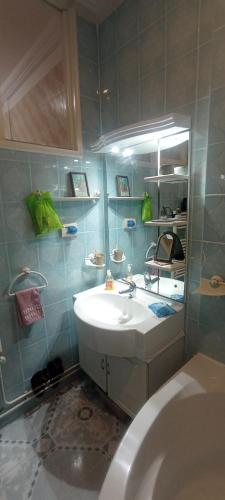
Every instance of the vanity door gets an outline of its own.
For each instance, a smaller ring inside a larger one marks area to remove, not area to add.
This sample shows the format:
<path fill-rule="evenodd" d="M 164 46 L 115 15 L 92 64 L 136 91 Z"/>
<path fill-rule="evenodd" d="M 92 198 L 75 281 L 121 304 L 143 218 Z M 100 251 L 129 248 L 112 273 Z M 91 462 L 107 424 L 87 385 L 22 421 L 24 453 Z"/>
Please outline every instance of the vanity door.
<path fill-rule="evenodd" d="M 80 365 L 81 367 L 101 389 L 105 392 L 107 391 L 106 376 L 106 356 L 90 349 L 86 345 L 79 342 L 79 353 Z"/>
<path fill-rule="evenodd" d="M 121 358 L 109 356 L 107 358 L 107 371 L 108 395 L 112 400 L 128 414 L 132 417 L 135 416 L 146 401 L 148 397 L 147 380 L 148 376 L 148 372 L 146 363 L 141 362 L 136 359 L 130 358 Z"/>

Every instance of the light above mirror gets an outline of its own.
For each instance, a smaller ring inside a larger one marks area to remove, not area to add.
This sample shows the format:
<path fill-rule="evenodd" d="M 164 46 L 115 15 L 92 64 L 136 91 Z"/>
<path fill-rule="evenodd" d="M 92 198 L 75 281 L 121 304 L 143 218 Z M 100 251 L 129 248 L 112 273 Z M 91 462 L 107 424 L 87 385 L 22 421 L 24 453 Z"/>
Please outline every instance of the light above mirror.
<path fill-rule="evenodd" d="M 107 153 L 120 154 L 124 157 L 128 157 L 134 154 L 143 154 L 150 153 L 157 150 L 158 142 L 160 139 L 162 142 L 159 148 L 163 149 L 167 149 L 186 140 L 183 136 L 182 132 L 188 132 L 191 125 L 190 117 L 178 114 L 174 114 L 164 115 L 148 121 L 141 122 L 121 128 L 101 136 L 97 142 L 91 148 L 93 152 L 100 153 Z"/>

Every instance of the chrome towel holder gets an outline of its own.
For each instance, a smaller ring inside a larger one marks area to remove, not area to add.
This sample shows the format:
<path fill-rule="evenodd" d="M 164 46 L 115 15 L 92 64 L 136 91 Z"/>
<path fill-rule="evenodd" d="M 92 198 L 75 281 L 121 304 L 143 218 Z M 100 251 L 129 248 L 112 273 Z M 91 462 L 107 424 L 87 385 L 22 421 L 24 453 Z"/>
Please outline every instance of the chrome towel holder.
<path fill-rule="evenodd" d="M 21 273 L 17 275 L 11 283 L 8 290 L 8 296 L 11 297 L 16 295 L 16 292 L 13 291 L 13 288 L 18 279 L 27 277 L 28 275 L 32 274 L 42 278 L 42 279 L 44 283 L 43 285 L 33 286 L 38 289 L 43 289 L 47 287 L 48 286 L 48 282 L 44 275 L 39 272 L 31 270 L 29 267 L 24 267 L 23 269 L 22 267 Z"/>

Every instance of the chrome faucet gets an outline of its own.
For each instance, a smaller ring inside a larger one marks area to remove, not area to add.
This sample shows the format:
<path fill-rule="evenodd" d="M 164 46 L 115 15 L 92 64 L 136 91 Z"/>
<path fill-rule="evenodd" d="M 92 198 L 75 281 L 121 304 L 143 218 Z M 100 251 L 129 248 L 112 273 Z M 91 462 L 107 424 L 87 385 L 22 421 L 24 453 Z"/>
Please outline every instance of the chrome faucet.
<path fill-rule="evenodd" d="M 129 294 L 129 298 L 134 298 L 136 294 L 136 283 L 133 281 L 130 282 L 124 279 L 123 279 L 119 281 L 128 285 L 128 288 L 124 290 L 120 290 L 119 293 L 120 294 L 124 294 L 128 293 Z"/>
<path fill-rule="evenodd" d="M 151 276 L 149 272 L 150 271 L 146 271 L 144 274 L 144 278 L 145 286 L 146 288 L 150 288 L 150 291 L 152 286 L 152 285 L 161 279 L 157 276 L 153 278 Z"/>

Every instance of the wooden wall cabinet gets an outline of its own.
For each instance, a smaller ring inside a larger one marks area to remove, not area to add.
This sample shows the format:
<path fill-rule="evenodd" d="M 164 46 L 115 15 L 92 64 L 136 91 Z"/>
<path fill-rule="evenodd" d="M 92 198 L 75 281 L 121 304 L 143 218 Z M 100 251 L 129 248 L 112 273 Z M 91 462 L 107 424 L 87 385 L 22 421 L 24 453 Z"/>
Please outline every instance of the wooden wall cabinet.
<path fill-rule="evenodd" d="M 61 11 L 40 0 L 7 0 L 2 6 L 0 22 L 0 147 L 58 154 L 68 154 L 81 153 L 82 149 L 78 57 L 76 25 L 76 14 L 74 6 Z"/>

